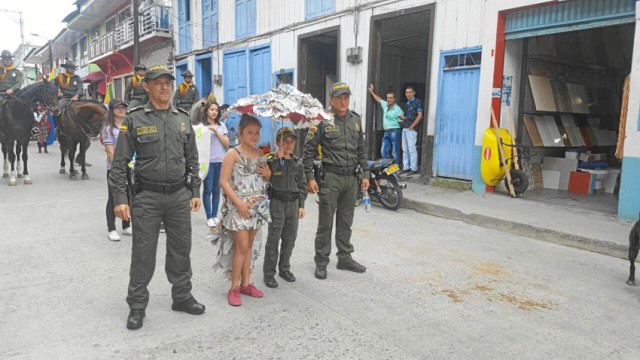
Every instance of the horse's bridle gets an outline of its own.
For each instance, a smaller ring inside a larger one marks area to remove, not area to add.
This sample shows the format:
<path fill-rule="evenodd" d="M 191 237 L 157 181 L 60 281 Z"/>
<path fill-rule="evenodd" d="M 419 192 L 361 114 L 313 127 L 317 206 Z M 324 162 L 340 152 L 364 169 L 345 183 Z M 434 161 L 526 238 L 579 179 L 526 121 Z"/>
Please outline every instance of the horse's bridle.
<path fill-rule="evenodd" d="M 92 130 L 96 131 L 96 130 L 92 128 L 89 124 L 84 124 L 80 119 L 76 119 L 75 112 L 76 111 L 71 109 L 72 103 L 69 103 L 63 111 L 61 117 L 62 119 L 65 115 L 69 116 L 74 123 L 81 131 L 87 138 L 93 138 L 97 136 L 99 132 L 99 128 L 97 131 L 94 135 L 93 134 Z"/>

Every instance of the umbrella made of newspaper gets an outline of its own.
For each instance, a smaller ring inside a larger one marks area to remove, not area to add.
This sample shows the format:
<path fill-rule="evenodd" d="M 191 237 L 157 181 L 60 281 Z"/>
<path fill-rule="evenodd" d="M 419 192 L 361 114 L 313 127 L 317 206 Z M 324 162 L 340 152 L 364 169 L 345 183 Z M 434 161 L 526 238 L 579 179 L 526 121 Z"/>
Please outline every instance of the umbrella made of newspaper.
<path fill-rule="evenodd" d="M 278 88 L 259 95 L 253 95 L 240 99 L 228 109 L 243 114 L 250 114 L 265 117 L 270 117 L 278 121 L 291 121 L 296 129 L 306 128 L 312 125 L 317 125 L 322 121 L 333 121 L 332 115 L 325 111 L 323 105 L 316 99 L 309 94 L 305 94 L 290 85 L 282 84 Z"/>

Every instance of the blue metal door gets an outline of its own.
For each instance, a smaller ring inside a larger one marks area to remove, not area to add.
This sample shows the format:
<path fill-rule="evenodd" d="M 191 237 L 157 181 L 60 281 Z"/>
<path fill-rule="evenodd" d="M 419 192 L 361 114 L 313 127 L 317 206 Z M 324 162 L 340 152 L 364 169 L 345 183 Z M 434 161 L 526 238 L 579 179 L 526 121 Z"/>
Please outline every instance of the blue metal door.
<path fill-rule="evenodd" d="M 186 62 L 185 63 L 179 64 L 177 64 L 175 68 L 175 72 L 176 84 L 179 84 L 183 82 L 183 80 L 182 73 L 188 69 L 188 66 Z"/>
<path fill-rule="evenodd" d="M 179 53 L 185 53 L 191 51 L 192 47 L 191 29 L 190 14 L 190 0 L 178 0 L 178 5 L 179 35 Z"/>
<path fill-rule="evenodd" d="M 212 59 L 210 54 L 205 56 L 196 58 L 196 84 L 200 92 L 201 97 L 205 98 L 209 96 L 212 91 Z"/>
<path fill-rule="evenodd" d="M 480 51 L 472 53 L 451 53 L 443 54 L 438 97 L 438 103 L 436 111 L 435 135 L 434 172 L 435 176 L 468 180 L 472 179 L 473 169 L 472 169 L 475 144 L 475 140 L 480 72 L 480 64 L 472 59 L 480 59 Z"/>
<path fill-rule="evenodd" d="M 258 48 L 250 50 L 250 62 L 249 66 L 250 76 L 250 94 L 257 95 L 271 90 L 271 53 L 270 46 Z M 270 142 L 273 146 L 272 122 L 270 118 L 260 117 L 262 124 L 260 144 Z"/>
<path fill-rule="evenodd" d="M 218 43 L 217 33 L 218 35 L 218 0 L 202 0 L 203 45 L 205 48 Z"/>
<path fill-rule="evenodd" d="M 247 57 L 246 52 L 243 48 L 243 50 L 226 53 L 223 60 L 224 98 L 227 104 L 233 104 L 239 99 L 247 96 Z M 239 114 L 231 113 L 226 124 L 230 135 L 231 145 L 235 144 L 239 119 Z"/>

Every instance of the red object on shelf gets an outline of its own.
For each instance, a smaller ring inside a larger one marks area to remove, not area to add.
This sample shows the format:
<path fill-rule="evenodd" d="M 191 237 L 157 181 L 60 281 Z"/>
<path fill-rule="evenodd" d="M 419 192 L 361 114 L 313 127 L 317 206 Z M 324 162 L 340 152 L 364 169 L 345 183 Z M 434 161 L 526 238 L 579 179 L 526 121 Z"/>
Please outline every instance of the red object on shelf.
<path fill-rule="evenodd" d="M 568 190 L 570 193 L 581 194 L 588 194 L 592 193 L 595 183 L 595 176 L 588 172 L 571 172 L 570 177 Z"/>

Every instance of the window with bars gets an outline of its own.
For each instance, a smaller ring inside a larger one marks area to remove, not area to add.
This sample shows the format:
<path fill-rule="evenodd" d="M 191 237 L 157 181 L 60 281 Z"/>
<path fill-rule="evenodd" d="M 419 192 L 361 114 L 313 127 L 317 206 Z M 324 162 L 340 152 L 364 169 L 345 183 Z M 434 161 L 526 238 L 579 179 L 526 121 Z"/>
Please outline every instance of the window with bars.
<path fill-rule="evenodd" d="M 472 52 L 470 53 L 466 53 L 451 55 L 446 55 L 444 58 L 444 68 L 455 68 L 459 67 L 480 66 L 481 64 L 481 52 Z"/>

